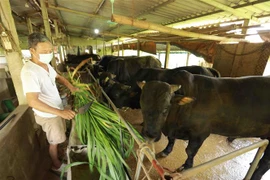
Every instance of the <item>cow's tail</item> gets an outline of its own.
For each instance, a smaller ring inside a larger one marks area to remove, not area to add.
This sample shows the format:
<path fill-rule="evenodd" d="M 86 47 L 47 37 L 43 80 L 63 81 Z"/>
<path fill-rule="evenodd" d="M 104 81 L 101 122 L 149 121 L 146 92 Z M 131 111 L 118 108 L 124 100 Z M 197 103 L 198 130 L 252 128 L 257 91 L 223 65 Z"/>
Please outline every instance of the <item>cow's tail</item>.
<path fill-rule="evenodd" d="M 207 68 L 213 75 L 215 77 L 221 77 L 221 75 L 219 71 L 213 68 Z"/>

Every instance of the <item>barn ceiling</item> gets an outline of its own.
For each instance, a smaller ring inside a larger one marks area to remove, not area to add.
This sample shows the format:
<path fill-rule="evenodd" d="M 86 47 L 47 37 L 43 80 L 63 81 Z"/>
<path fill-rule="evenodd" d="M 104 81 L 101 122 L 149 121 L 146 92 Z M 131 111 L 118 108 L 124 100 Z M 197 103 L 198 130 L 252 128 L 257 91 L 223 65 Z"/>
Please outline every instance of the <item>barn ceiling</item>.
<path fill-rule="evenodd" d="M 75 0 L 45 0 L 49 16 L 49 21 L 53 35 L 55 32 L 55 23 L 57 23 L 60 33 L 66 35 L 87 38 L 101 38 L 107 41 L 120 37 L 135 38 L 147 41 L 163 42 L 174 41 L 207 40 L 215 39 L 214 37 L 219 37 L 243 39 L 247 36 L 257 34 L 266 35 L 270 34 L 270 0 Z M 39 31 L 44 28 L 41 11 L 40 0 L 10 0 L 11 8 L 16 24 L 17 31 L 20 36 L 25 36 L 28 34 L 27 19 L 31 21 L 34 31 Z M 118 23 L 111 21 L 112 14 L 116 14 L 129 20 L 118 20 Z M 99 29 L 99 34 L 95 34 L 94 29 Z M 160 28 L 163 27 L 167 27 L 166 31 Z"/>

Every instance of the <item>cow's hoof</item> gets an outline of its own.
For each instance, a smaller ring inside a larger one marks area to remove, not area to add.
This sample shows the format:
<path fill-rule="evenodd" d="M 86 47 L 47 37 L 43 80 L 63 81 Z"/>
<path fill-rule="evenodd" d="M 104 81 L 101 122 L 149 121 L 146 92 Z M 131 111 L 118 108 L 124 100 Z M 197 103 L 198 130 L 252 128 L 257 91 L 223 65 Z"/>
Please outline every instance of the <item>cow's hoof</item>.
<path fill-rule="evenodd" d="M 167 154 L 163 153 L 165 152 L 161 152 L 157 154 L 156 153 L 156 158 L 162 158 L 167 157 Z"/>
<path fill-rule="evenodd" d="M 227 141 L 228 143 L 232 143 L 236 138 L 231 137 L 227 137 Z"/>

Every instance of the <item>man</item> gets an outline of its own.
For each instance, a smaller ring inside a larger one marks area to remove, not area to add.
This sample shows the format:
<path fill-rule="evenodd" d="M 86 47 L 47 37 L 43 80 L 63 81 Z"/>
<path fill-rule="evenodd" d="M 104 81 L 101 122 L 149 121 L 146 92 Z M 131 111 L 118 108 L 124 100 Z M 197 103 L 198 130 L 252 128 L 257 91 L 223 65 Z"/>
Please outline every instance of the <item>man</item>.
<path fill-rule="evenodd" d="M 69 109 L 64 109 L 62 103 L 59 93 L 56 86 L 55 80 L 64 85 L 72 92 L 78 90 L 70 82 L 56 72 L 49 63 L 53 57 L 53 47 L 49 39 L 44 35 L 40 33 L 31 33 L 28 38 L 28 43 L 32 59 L 30 61 L 26 62 L 22 69 L 21 73 L 21 77 L 24 91 L 28 104 L 33 109 L 35 116 L 36 123 L 42 126 L 43 131 L 45 131 L 47 139 L 49 143 L 49 153 L 53 164 L 51 170 L 60 171 L 64 168 L 65 164 L 62 164 L 58 157 L 58 144 L 62 143 L 66 140 L 65 129 L 66 131 L 65 119 L 69 120 L 75 117 L 75 112 Z"/>

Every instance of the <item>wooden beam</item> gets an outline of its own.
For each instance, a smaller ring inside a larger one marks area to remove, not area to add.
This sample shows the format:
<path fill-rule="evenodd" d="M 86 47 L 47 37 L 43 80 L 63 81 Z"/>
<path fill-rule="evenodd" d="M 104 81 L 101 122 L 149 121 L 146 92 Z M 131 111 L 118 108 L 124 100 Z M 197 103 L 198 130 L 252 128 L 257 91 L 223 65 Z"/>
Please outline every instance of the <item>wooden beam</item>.
<path fill-rule="evenodd" d="M 210 35 L 201 34 L 197 33 L 189 32 L 173 28 L 168 27 L 161 25 L 153 23 L 142 21 L 126 17 L 114 14 L 113 14 L 111 18 L 112 21 L 115 22 L 122 24 L 130 25 L 136 27 L 144 29 L 154 30 L 165 33 L 170 34 L 172 34 L 185 37 L 190 37 L 194 38 L 211 40 L 220 41 L 240 42 L 244 41 L 244 42 L 248 41 L 244 39 L 228 38 Z"/>
<path fill-rule="evenodd" d="M 136 35 L 119 34 L 118 34 L 107 32 L 100 32 L 99 34 L 104 36 L 119 37 L 117 36 L 123 37 L 134 38 L 143 40 L 148 41 L 152 41 L 151 39 L 147 38 L 140 37 Z M 88 28 L 79 26 L 69 25 L 65 25 L 68 27 L 81 29 L 90 31 L 92 29 Z"/>
<path fill-rule="evenodd" d="M 101 0 L 101 2 L 99 3 L 97 8 L 96 9 L 94 14 L 98 14 L 99 11 L 104 4 L 106 0 Z"/>
<path fill-rule="evenodd" d="M 213 0 L 199 0 L 201 1 L 208 4 L 223 10 L 231 13 L 235 15 L 236 16 L 244 18 L 249 19 L 258 23 L 259 22 L 260 22 L 259 20 L 250 13 L 248 11 L 244 13 L 242 13 L 242 12 L 238 10 L 225 5 L 221 3 L 217 2 Z"/>
<path fill-rule="evenodd" d="M 19 102 L 20 105 L 25 104 L 27 104 L 26 99 L 23 93 L 23 89 L 22 86 L 20 73 L 23 66 L 22 56 L 21 54 L 21 50 L 19 46 L 19 40 L 14 21 L 10 4 L 7 0 L 3 1 L 1 0 L 0 3 L 0 7 L 1 11 L 0 12 L 1 22 L 2 22 L 5 29 L 5 31 L 1 30 L 1 35 L 4 31 L 8 36 L 10 42 L 11 42 L 12 46 L 12 50 L 6 51 L 6 57 L 8 64 L 9 69 L 15 89 L 17 98 Z"/>
<path fill-rule="evenodd" d="M 103 20 L 108 20 L 110 19 L 99 15 L 87 13 L 83 12 L 77 11 L 70 9 L 58 6 L 58 7 L 48 4 L 48 8 L 53 9 L 54 9 L 67 12 L 79 15 L 86 16 L 94 18 L 105 19 Z"/>

